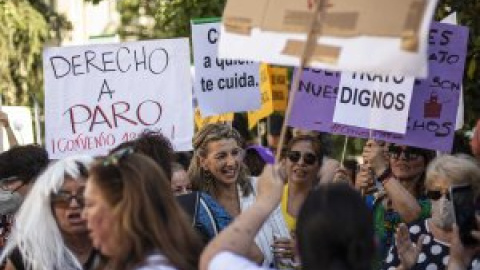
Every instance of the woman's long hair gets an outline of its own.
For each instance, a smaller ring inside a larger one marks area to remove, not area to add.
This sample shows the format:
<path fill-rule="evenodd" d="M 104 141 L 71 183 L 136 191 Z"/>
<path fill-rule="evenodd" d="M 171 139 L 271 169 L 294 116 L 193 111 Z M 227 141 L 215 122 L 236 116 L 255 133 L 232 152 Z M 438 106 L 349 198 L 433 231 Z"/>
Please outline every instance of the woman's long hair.
<path fill-rule="evenodd" d="M 106 259 L 102 267 L 110 269 L 131 269 L 144 263 L 148 255 L 158 252 L 167 258 L 166 265 L 171 265 L 178 269 L 187 270 L 197 269 L 198 262 L 202 247 L 200 239 L 191 227 L 187 216 L 178 204 L 171 191 L 169 181 L 161 168 L 151 159 L 141 154 L 134 153 L 125 156 L 113 164 L 108 163 L 108 158 L 99 161 L 91 168 L 89 181 L 99 188 L 100 192 L 112 209 L 115 219 L 112 233 L 120 245 L 118 249 L 119 254 Z"/>
<path fill-rule="evenodd" d="M 86 173 L 89 166 L 93 159 L 87 156 L 77 156 L 63 159 L 51 164 L 44 173 L 39 176 L 15 217 L 14 226 L 6 246 L 0 258 L 0 262 L 6 260 L 12 251 L 17 247 L 23 258 L 26 269 L 38 270 L 51 269 L 82 269 L 82 266 L 71 251 L 66 246 L 52 210 L 50 198 L 51 194 L 58 192 L 61 188 L 66 178 L 77 179 L 87 177 Z"/>
<path fill-rule="evenodd" d="M 203 169 L 201 165 L 201 158 L 205 158 L 208 154 L 208 147 L 209 143 L 225 139 L 234 139 L 241 148 L 244 149 L 244 143 L 242 138 L 238 131 L 226 124 L 209 124 L 196 133 L 193 139 L 194 155 L 188 170 L 188 175 L 192 183 L 193 189 L 206 192 L 210 195 L 214 196 L 216 191 L 216 181 L 211 174 Z M 248 170 L 246 166 L 243 162 L 240 162 L 240 169 L 237 182 L 240 186 L 243 196 L 248 196 L 253 192 L 253 188 L 248 178 L 247 172 Z"/>

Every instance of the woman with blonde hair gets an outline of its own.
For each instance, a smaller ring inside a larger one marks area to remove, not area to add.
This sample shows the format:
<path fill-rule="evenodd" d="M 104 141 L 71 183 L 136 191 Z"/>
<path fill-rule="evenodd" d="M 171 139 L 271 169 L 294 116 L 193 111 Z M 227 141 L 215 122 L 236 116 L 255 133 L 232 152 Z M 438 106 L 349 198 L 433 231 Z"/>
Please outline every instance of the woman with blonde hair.
<path fill-rule="evenodd" d="M 177 203 L 170 189 L 170 183 L 164 171 L 151 159 L 141 154 L 133 153 L 133 148 L 127 148 L 116 151 L 95 163 L 90 172 L 85 192 L 86 201 L 84 214 L 93 244 L 104 257 L 98 269 L 148 269 L 169 270 L 173 269 L 190 270 L 197 269 L 198 262 L 202 247 L 200 239 L 189 223 L 186 214 Z"/>
<path fill-rule="evenodd" d="M 225 124 L 209 124 L 202 129 L 195 135 L 193 140 L 194 150 L 194 156 L 188 172 L 194 190 L 204 191 L 214 198 L 233 217 L 237 216 L 252 205 L 255 200 L 257 185 L 257 178 L 248 176 L 246 167 L 243 162 L 244 150 L 243 140 L 238 132 L 230 126 Z M 290 237 L 284 221 L 279 206 L 269 218 L 255 238 L 255 245 L 252 246 L 249 256 L 258 262 L 263 262 L 263 265 L 270 265 L 273 261 L 274 257 L 271 247 L 274 242 L 274 236 L 285 237 Z"/>
<path fill-rule="evenodd" d="M 88 233 L 85 220 L 81 218 L 81 213 L 84 203 L 83 193 L 85 186 L 89 166 L 92 161 L 92 157 L 84 156 L 76 156 L 60 160 L 49 166 L 43 174 L 39 176 L 15 217 L 14 226 L 5 248 L 1 256 L 0 261 L 7 260 L 6 269 L 29 269 L 34 270 L 53 269 L 72 270 L 89 269 L 92 265 L 95 258 L 91 242 L 88 237 Z"/>

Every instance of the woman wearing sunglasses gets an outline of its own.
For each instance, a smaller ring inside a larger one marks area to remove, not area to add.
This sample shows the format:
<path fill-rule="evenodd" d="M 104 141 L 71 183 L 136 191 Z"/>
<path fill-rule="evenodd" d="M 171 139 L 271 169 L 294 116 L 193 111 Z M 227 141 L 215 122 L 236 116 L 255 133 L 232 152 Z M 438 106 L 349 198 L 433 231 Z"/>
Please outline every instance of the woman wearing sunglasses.
<path fill-rule="evenodd" d="M 424 197 L 424 180 L 426 168 L 433 156 L 433 152 L 423 149 L 408 146 L 398 145 L 390 145 L 380 142 L 372 140 L 368 140 L 364 148 L 363 157 L 365 162 L 360 168 L 356 181 L 356 187 L 364 194 L 369 205 L 373 210 L 376 234 L 379 240 L 379 249 L 380 253 L 378 262 L 384 258 L 393 243 L 395 230 L 400 223 L 404 222 L 409 223 L 430 216 L 430 202 Z M 376 190 L 374 194 L 368 195 L 372 190 Z"/>
<path fill-rule="evenodd" d="M 296 227 L 296 221 L 301 207 L 307 196 L 317 183 L 317 174 L 322 165 L 323 153 L 320 142 L 316 137 L 309 135 L 298 135 L 290 140 L 286 148 L 286 155 L 284 161 L 286 176 L 286 184 L 284 188 L 281 204 L 281 210 L 289 231 L 293 233 Z M 292 239 L 277 238 L 274 244 L 274 251 L 279 258 L 288 259 L 294 259 L 294 245 Z"/>
<path fill-rule="evenodd" d="M 6 269 L 34 269 L 59 269 L 72 270 L 89 269 L 93 264 L 95 258 L 91 242 L 88 237 L 86 222 L 82 219 L 81 214 L 84 204 L 83 194 L 87 177 L 89 164 L 92 162 L 92 158 L 85 156 L 77 156 L 60 160 L 49 166 L 43 174 L 39 176 L 25 200 L 15 218 L 14 227 L 1 257 L 0 261 L 7 260 Z"/>
<path fill-rule="evenodd" d="M 445 155 L 439 157 L 432 161 L 427 170 L 425 186 L 426 190 L 426 195 L 430 201 L 432 206 L 431 218 L 422 219 L 407 226 L 403 224 L 399 227 L 398 231 L 395 236 L 395 244 L 389 252 L 382 269 L 390 269 L 394 267 L 400 267 L 400 269 L 435 269 L 439 270 L 446 269 L 448 264 L 450 244 L 452 240 L 452 227 L 455 221 L 452 201 L 449 195 L 449 190 L 452 185 L 471 185 L 477 197 L 479 189 L 480 169 L 479 164 L 469 157 L 465 156 L 455 156 Z M 473 260 L 472 265 L 480 263 L 480 260 Z"/>
<path fill-rule="evenodd" d="M 229 125 L 221 124 L 210 124 L 201 129 L 193 138 L 194 152 L 194 156 L 188 172 L 193 184 L 193 189 L 205 192 L 214 198 L 233 217 L 237 216 L 252 205 L 256 198 L 257 178 L 248 176 L 246 167 L 243 161 L 244 152 L 243 145 L 243 141 L 239 133 Z M 270 246 L 274 243 L 273 235 L 277 235 L 283 237 L 288 237 L 289 234 L 281 214 L 280 207 L 269 218 L 255 238 L 255 244 L 252 244 L 251 251 L 248 257 L 264 265 L 270 265 L 273 261 L 273 253 Z"/>
<path fill-rule="evenodd" d="M 103 255 L 98 269 L 172 270 L 174 269 L 189 270 L 197 269 L 198 261 L 202 247 L 200 239 L 189 223 L 186 215 L 175 199 L 170 189 L 170 183 L 164 171 L 150 158 L 142 154 L 133 153 L 133 148 L 125 148 L 112 153 L 107 157 L 96 162 L 91 168 L 85 191 L 85 208 L 83 214 L 87 221 L 87 225 L 93 245 Z"/>

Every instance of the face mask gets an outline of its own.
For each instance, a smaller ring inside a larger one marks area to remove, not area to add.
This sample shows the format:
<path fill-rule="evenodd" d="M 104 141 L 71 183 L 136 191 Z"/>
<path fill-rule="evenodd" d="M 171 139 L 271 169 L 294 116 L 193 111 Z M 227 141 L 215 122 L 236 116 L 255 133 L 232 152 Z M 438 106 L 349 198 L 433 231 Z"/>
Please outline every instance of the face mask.
<path fill-rule="evenodd" d="M 17 192 L 5 191 L 0 189 L 0 215 L 14 214 L 20 207 L 23 201 L 23 196 L 21 195 Z"/>
<path fill-rule="evenodd" d="M 435 201 L 433 199 L 432 201 L 432 215 L 431 219 L 434 224 L 439 227 L 443 229 L 451 229 L 454 222 L 453 204 L 443 196 L 439 199 Z"/>

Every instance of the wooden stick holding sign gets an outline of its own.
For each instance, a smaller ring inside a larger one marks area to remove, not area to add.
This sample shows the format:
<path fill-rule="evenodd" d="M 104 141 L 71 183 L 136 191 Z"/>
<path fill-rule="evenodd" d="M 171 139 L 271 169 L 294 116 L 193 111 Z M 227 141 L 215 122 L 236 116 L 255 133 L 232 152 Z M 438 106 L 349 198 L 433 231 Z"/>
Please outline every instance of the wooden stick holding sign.
<path fill-rule="evenodd" d="M 291 89 L 295 89 L 290 92 L 286 110 L 284 120 L 281 131 L 275 159 L 276 162 L 279 162 L 281 158 L 281 155 L 284 144 L 287 128 L 287 124 L 289 121 L 292 105 L 295 98 L 295 94 L 299 87 L 300 81 L 303 71 L 307 64 L 307 63 L 311 56 L 314 49 L 314 45 L 316 44 L 316 37 L 320 35 L 321 27 L 316 32 L 314 28 L 316 24 L 321 25 L 321 20 L 323 20 L 325 8 L 328 5 L 325 5 L 326 0 L 317 0 L 316 3 L 312 18 L 311 18 L 308 30 L 306 42 L 302 46 L 300 60 L 300 66 L 295 74 Z M 318 17 L 320 17 L 320 21 L 318 21 Z"/>
<path fill-rule="evenodd" d="M 348 136 L 345 136 L 345 138 L 342 154 L 341 158 L 340 165 L 343 169 L 344 166 L 344 162 L 347 149 L 348 142 L 349 138 Z"/>

